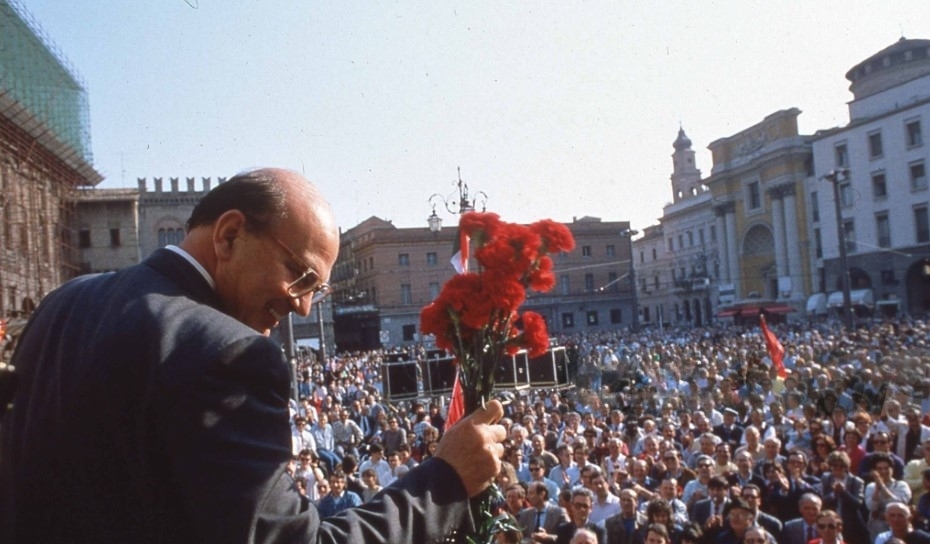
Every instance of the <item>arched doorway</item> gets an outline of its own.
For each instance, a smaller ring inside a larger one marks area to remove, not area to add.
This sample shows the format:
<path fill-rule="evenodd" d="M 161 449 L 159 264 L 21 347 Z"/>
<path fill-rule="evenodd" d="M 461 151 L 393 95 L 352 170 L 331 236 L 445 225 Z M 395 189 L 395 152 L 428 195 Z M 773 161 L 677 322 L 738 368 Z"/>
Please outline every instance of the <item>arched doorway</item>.
<path fill-rule="evenodd" d="M 907 310 L 911 316 L 920 316 L 930 313 L 930 258 L 925 258 L 916 262 L 909 267 L 906 276 Z"/>
<path fill-rule="evenodd" d="M 762 223 L 757 223 L 750 227 L 744 237 L 742 246 L 744 269 L 750 276 L 744 278 L 743 292 L 747 294 L 755 292 L 763 298 L 777 298 L 777 281 L 774 238 L 770 227 Z"/>

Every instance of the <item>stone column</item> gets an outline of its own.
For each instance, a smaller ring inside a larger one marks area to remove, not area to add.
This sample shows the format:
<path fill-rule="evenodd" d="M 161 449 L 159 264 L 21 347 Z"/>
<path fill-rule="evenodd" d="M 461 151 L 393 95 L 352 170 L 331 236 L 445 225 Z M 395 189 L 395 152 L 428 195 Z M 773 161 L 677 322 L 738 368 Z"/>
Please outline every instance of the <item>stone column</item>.
<path fill-rule="evenodd" d="M 727 260 L 730 273 L 730 281 L 734 286 L 735 293 L 737 299 L 742 298 L 740 282 L 739 253 L 739 244 L 737 239 L 735 215 L 735 204 L 731 203 L 726 212 L 725 218 L 727 247 Z"/>
<path fill-rule="evenodd" d="M 785 243 L 786 243 L 785 229 L 783 217 L 783 209 L 782 194 L 780 188 L 776 187 L 768 191 L 772 201 L 772 225 L 775 253 L 776 269 L 776 273 L 779 278 L 786 276 L 788 271 L 787 268 Z M 778 293 L 776 293 L 776 298 L 778 297 Z"/>
<path fill-rule="evenodd" d="M 795 187 L 793 183 L 782 187 L 785 226 L 785 230 L 788 236 L 795 236 L 799 239 L 797 243 L 791 243 L 787 245 L 787 258 L 789 274 L 791 278 L 792 286 L 792 298 L 798 297 L 802 295 L 804 290 L 803 286 L 801 249 L 800 238 L 802 234 L 798 229 L 797 211 L 795 199 Z"/>
<path fill-rule="evenodd" d="M 726 210 L 726 206 L 719 206 L 714 209 L 716 217 L 716 227 L 718 234 L 717 242 L 719 250 L 718 255 L 721 260 L 720 281 L 723 283 L 731 283 L 731 271 L 730 273 L 728 254 L 729 256 L 729 248 L 727 244 L 727 239 L 725 218 Z"/>

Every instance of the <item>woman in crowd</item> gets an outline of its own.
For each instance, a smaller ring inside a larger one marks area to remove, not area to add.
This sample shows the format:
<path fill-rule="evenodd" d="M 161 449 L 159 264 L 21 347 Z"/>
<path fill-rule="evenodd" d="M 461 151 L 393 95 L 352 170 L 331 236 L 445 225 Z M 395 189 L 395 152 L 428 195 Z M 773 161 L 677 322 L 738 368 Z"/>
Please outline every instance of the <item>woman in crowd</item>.
<path fill-rule="evenodd" d="M 893 461 L 889 455 L 877 452 L 873 465 L 873 470 L 871 476 L 872 482 L 865 487 L 865 505 L 869 513 L 868 529 L 872 541 L 880 533 L 889 529 L 884 514 L 886 504 L 894 502 L 909 504 L 912 496 L 909 486 L 901 480 L 894 480 L 892 476 L 893 470 Z"/>

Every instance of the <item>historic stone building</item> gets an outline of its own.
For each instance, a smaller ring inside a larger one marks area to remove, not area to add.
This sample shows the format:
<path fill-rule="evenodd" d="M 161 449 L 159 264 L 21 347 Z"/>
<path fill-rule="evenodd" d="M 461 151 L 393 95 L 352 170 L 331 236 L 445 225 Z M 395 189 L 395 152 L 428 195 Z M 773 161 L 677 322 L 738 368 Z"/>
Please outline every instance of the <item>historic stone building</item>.
<path fill-rule="evenodd" d="M 872 310 L 870 302 L 875 301 L 875 310 L 888 315 L 903 314 L 922 316 L 930 312 L 930 224 L 928 174 L 930 151 L 923 135 L 930 119 L 930 40 L 902 39 L 856 65 L 846 74 L 853 97 L 849 104 L 849 122 L 846 126 L 818 132 L 813 138 L 814 174 L 805 185 L 811 200 L 810 231 L 814 242 L 811 252 L 816 265 L 815 290 L 823 293 L 834 307 L 842 304 L 842 265 L 840 261 L 835 202 L 831 178 L 837 183 L 840 195 L 840 222 L 847 250 L 854 305 L 860 314 Z"/>
<path fill-rule="evenodd" d="M 95 185 L 102 179 L 92 166 L 88 96 L 80 78 L 22 7 L 4 0 L 0 0 L 0 149 L 0 317 L 27 315 L 47 293 L 79 272 L 78 235 L 74 228 L 73 201 L 78 187 Z"/>
<path fill-rule="evenodd" d="M 793 108 L 770 114 L 761 122 L 734 135 L 716 140 L 709 145 L 713 160 L 712 175 L 704 181 L 712 195 L 711 205 L 715 214 L 720 298 L 732 296 L 734 301 L 753 300 L 763 303 L 779 302 L 778 312 L 800 311 L 812 290 L 811 279 L 812 271 L 807 206 L 803 191 L 813 172 L 810 137 L 799 134 L 797 120 L 800 110 Z"/>
<path fill-rule="evenodd" d="M 75 227 L 77 231 L 80 273 L 84 274 L 117 270 L 140 262 L 141 258 L 139 242 L 139 192 L 133 189 L 91 189 L 78 192 L 75 196 Z"/>

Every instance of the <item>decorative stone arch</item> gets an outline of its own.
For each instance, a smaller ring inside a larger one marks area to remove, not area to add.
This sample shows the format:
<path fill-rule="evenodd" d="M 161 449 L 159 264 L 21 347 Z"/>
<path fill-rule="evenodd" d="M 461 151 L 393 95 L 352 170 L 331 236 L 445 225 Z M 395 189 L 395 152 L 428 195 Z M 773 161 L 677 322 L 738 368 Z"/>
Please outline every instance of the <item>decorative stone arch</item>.
<path fill-rule="evenodd" d="M 770 227 L 764 223 L 758 222 L 750 226 L 743 238 L 742 249 L 742 254 L 745 256 L 770 255 L 774 256 L 775 248 L 774 237 Z"/>
<path fill-rule="evenodd" d="M 744 264 L 744 270 L 751 275 L 742 281 L 744 292 L 756 292 L 768 298 L 773 298 L 777 296 L 777 282 L 775 248 L 774 236 L 770 226 L 762 222 L 756 222 L 749 226 L 743 238 L 741 246 L 742 260 Z"/>

